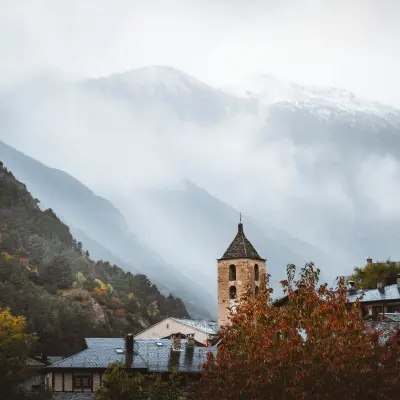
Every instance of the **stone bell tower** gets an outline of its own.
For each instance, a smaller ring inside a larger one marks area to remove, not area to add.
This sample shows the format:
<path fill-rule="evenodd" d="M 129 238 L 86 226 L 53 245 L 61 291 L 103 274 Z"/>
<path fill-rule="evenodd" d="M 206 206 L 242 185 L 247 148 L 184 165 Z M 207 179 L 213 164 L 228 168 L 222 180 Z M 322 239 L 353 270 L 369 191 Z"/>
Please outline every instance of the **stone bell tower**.
<path fill-rule="evenodd" d="M 240 220 L 236 236 L 222 257 L 218 261 L 218 326 L 220 327 L 229 323 L 228 317 L 230 313 L 228 307 L 235 307 L 236 302 L 239 301 L 241 296 L 250 288 L 251 292 L 256 295 L 260 288 L 260 282 L 265 282 L 266 274 L 266 260 L 261 258 L 251 243 L 246 237 L 243 230 L 243 225 Z"/>

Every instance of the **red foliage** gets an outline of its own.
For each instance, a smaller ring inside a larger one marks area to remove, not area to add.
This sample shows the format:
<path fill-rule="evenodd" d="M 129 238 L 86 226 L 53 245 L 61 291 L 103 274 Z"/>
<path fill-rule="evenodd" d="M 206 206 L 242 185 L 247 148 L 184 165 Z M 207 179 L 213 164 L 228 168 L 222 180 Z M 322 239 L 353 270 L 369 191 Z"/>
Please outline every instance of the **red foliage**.
<path fill-rule="evenodd" d="M 288 280 L 281 282 L 288 297 L 288 303 L 282 307 L 275 307 L 270 300 L 271 289 L 263 289 L 255 299 L 250 292 L 237 306 L 237 312 L 230 317 L 232 325 L 223 330 L 223 341 L 215 358 L 209 353 L 203 376 L 194 398 L 227 400 L 246 399 L 381 399 L 399 398 L 400 388 L 398 359 L 400 355 L 397 344 L 380 345 L 359 316 L 359 302 L 353 307 L 348 307 L 346 287 L 342 279 L 336 291 L 328 290 L 327 285 L 317 285 L 319 272 L 314 270 L 313 264 L 307 264 L 301 271 L 299 282 L 294 281 L 295 266 L 288 266 Z"/>
<path fill-rule="evenodd" d="M 125 310 L 124 309 L 120 309 L 118 310 L 118 314 L 120 317 L 124 317 L 125 315 Z"/>

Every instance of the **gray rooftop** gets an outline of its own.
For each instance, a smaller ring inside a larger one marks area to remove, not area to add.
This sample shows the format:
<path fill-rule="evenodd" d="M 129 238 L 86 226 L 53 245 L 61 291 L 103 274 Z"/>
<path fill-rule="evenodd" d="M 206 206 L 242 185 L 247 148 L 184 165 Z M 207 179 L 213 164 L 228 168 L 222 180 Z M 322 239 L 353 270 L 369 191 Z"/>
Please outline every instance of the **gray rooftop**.
<path fill-rule="evenodd" d="M 218 333 L 218 323 L 214 321 L 185 319 L 173 318 L 172 319 L 178 322 L 193 328 L 197 330 L 208 334 L 215 335 Z"/>
<path fill-rule="evenodd" d="M 379 344 L 383 345 L 387 343 L 391 337 L 392 338 L 395 335 L 400 328 L 400 324 L 396 322 L 386 322 L 388 321 L 383 322 L 367 321 L 366 322 L 367 327 L 372 328 L 372 330 L 378 333 L 379 333 Z"/>
<path fill-rule="evenodd" d="M 389 319 L 394 322 L 399 322 L 400 324 L 400 313 L 385 313 L 383 314 L 379 314 L 381 315 L 388 318 Z"/>
<path fill-rule="evenodd" d="M 217 347 L 197 347 L 187 348 L 187 340 L 181 340 L 181 346 L 182 350 L 179 352 L 171 352 L 172 341 L 168 339 L 135 339 L 133 359 L 129 367 L 135 369 L 144 369 L 150 372 L 167 372 L 175 368 L 182 372 L 202 372 L 202 363 L 206 362 L 208 352 L 217 353 Z M 86 343 L 88 347 L 87 349 L 50 366 L 47 368 L 69 368 L 76 369 L 81 368 L 98 369 L 105 369 L 113 362 L 125 363 L 125 355 L 123 351 L 125 344 L 124 339 L 120 338 L 86 338 Z"/>
<path fill-rule="evenodd" d="M 371 302 L 389 300 L 400 300 L 400 288 L 395 284 L 386 286 L 381 290 L 377 289 L 363 290 L 359 290 L 353 293 L 350 293 L 347 297 L 349 302 L 354 302 L 359 297 L 361 302 Z M 363 296 L 362 300 L 361 298 L 362 294 Z"/>
<path fill-rule="evenodd" d="M 252 259 L 263 260 L 262 259 L 257 252 L 254 247 L 246 237 L 243 230 L 243 224 L 239 222 L 238 227 L 238 231 L 235 237 L 228 248 L 225 252 L 221 259 L 231 259 L 248 258 Z"/>

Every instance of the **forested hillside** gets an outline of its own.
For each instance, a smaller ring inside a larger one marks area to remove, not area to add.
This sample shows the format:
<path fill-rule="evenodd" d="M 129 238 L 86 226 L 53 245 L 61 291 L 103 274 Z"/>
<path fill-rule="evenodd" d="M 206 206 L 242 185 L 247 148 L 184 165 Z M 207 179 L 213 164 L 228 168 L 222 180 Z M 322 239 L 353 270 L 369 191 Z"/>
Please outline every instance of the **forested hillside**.
<path fill-rule="evenodd" d="M 127 332 L 137 332 L 167 316 L 188 317 L 187 311 L 181 300 L 172 296 L 163 296 L 155 285 L 151 283 L 145 275 L 133 275 L 106 261 L 94 262 L 87 251 L 72 236 L 68 226 L 63 223 L 52 209 L 42 210 L 38 207 L 39 200 L 33 198 L 24 184 L 16 180 L 12 173 L 0 163 L 0 308 L 10 307 L 13 314 L 27 316 L 28 330 L 39 335 L 39 341 L 35 352 L 50 355 L 68 355 L 80 349 L 86 336 L 120 336 Z"/>

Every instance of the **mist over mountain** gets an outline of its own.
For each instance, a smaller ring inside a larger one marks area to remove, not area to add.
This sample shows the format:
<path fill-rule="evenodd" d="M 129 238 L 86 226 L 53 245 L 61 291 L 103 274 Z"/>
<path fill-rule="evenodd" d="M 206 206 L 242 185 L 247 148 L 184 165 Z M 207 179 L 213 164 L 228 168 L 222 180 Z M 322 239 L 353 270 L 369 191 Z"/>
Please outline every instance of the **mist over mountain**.
<path fill-rule="evenodd" d="M 96 195 L 79 181 L 62 171 L 50 168 L 14 149 L 0 141 L 0 159 L 13 170 L 16 177 L 29 184 L 32 194 L 41 200 L 41 208 L 51 208 L 59 210 L 59 214 L 63 221 L 71 225 L 71 230 L 77 240 L 81 241 L 95 259 L 112 262 L 132 273 L 146 273 L 166 296 L 171 292 L 186 294 L 185 300 L 194 315 L 198 317 L 209 317 L 213 309 L 213 304 L 209 299 L 201 297 L 201 290 L 193 281 L 186 279 L 172 265 L 168 265 L 164 260 L 145 245 L 129 230 L 123 216 L 110 202 Z M 201 298 L 204 306 L 200 308 L 196 303 Z"/>
<path fill-rule="evenodd" d="M 236 233 L 239 211 L 243 212 L 245 232 L 262 256 L 268 259 L 268 267 L 274 283 L 283 278 L 287 262 L 302 263 L 314 259 L 328 282 L 337 275 L 350 273 L 354 265 L 362 265 L 367 256 L 377 259 L 398 258 L 400 207 L 397 201 L 400 179 L 400 110 L 364 99 L 339 88 L 320 88 L 283 82 L 271 77 L 259 77 L 226 91 L 206 85 L 182 72 L 168 67 L 149 67 L 97 79 L 70 81 L 57 75 L 43 76 L 0 90 L 0 118 L 3 128 L 0 137 L 10 145 L 50 166 L 64 170 L 119 207 L 126 220 L 126 226 L 114 225 L 118 232 L 135 232 L 136 238 L 158 253 L 165 263 L 179 269 L 184 279 L 194 281 L 205 298 L 215 294 L 216 258 L 220 257 Z M 125 238 L 107 246 L 113 254 L 124 259 Z M 94 223 L 90 228 L 82 229 L 89 237 L 104 245 Z M 73 210 L 70 224 L 79 228 L 79 218 Z M 141 261 L 151 259 L 145 251 Z"/>

